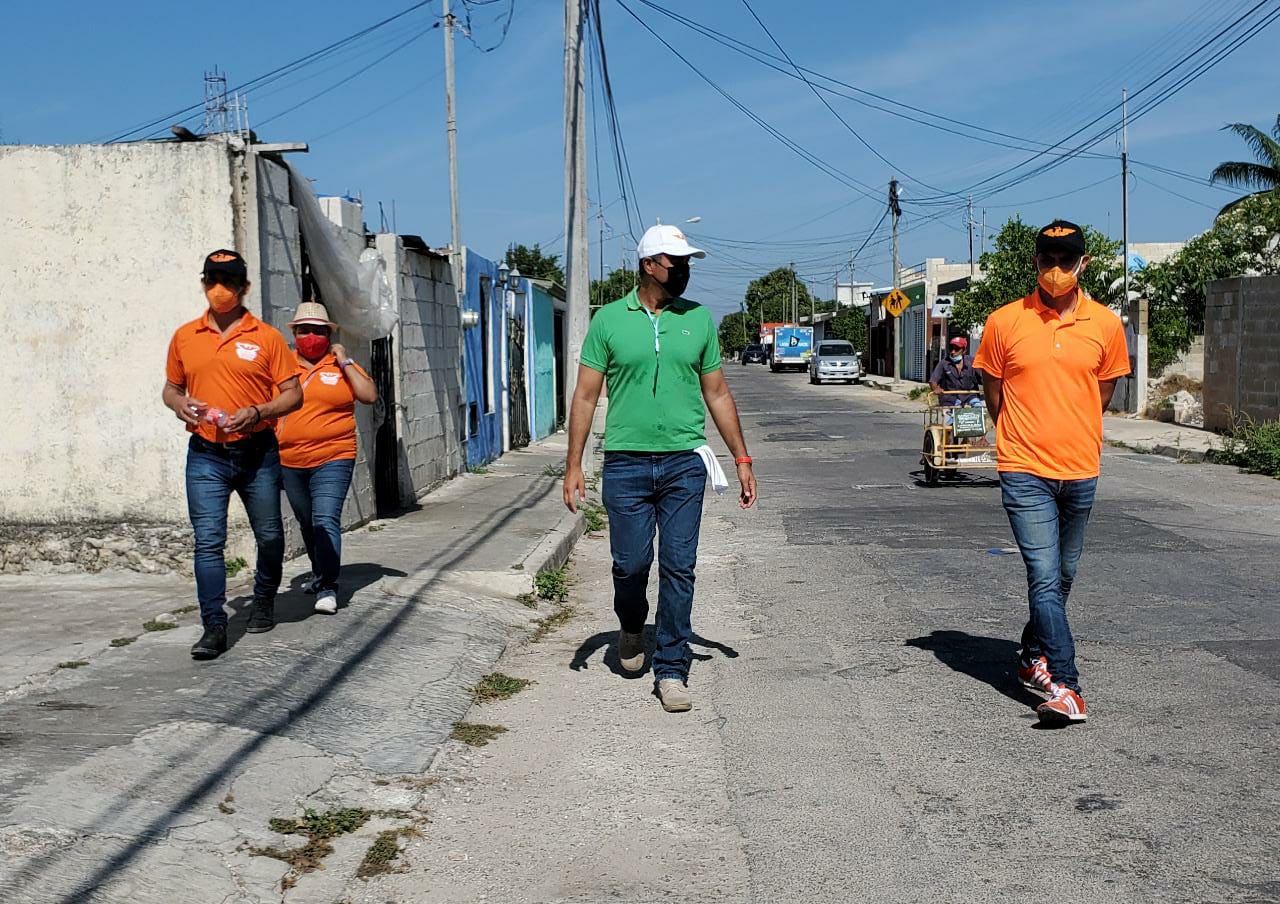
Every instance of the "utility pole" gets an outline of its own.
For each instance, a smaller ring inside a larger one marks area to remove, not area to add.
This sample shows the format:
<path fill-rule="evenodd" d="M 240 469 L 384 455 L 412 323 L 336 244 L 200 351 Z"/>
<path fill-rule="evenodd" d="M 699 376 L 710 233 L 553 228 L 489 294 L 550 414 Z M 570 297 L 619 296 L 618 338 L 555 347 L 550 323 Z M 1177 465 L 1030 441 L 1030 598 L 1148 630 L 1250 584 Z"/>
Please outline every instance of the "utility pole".
<path fill-rule="evenodd" d="M 1137 311 L 1138 317 L 1131 316 L 1135 340 L 1135 367 L 1134 382 L 1136 410 L 1139 414 L 1146 410 L 1147 401 L 1148 349 L 1148 314 L 1145 301 L 1132 306 L 1129 297 L 1129 227 L 1128 206 L 1129 184 L 1127 119 L 1127 89 L 1122 89 L 1122 237 L 1123 297 L 1122 312 Z"/>
<path fill-rule="evenodd" d="M 790 262 L 789 266 L 791 277 L 791 289 L 790 322 L 797 323 L 796 302 L 796 279 L 795 266 L 794 262 Z"/>
<path fill-rule="evenodd" d="M 986 221 L 986 209 L 982 208 L 981 232 L 980 255 L 985 253 Z"/>
<path fill-rule="evenodd" d="M 464 295 L 464 267 L 460 229 L 457 148 L 457 133 L 455 107 L 454 46 L 453 36 L 454 19 L 449 10 L 449 0 L 442 0 L 444 28 L 444 54 L 446 73 L 446 109 L 450 188 L 451 224 L 451 271 L 457 298 L 461 308 Z"/>
<path fill-rule="evenodd" d="M 901 213 L 898 194 L 898 181 L 894 179 L 889 182 L 889 204 L 892 217 L 892 281 L 894 290 L 900 289 L 899 234 L 899 220 Z M 902 375 L 900 339 L 900 324 L 901 316 L 893 317 L 893 328 L 892 332 L 893 342 L 894 380 L 899 381 Z"/>
<path fill-rule="evenodd" d="M 972 213 L 972 195 L 968 197 L 967 210 L 968 246 L 969 255 L 970 277 L 972 282 L 975 275 L 974 248 L 973 237 L 973 230 L 975 223 Z"/>
<path fill-rule="evenodd" d="M 565 401 L 567 407 L 574 393 L 581 351 L 589 323 L 589 271 L 586 152 L 584 26 L 584 0 L 565 0 L 564 115 L 565 171 L 565 213 L 567 301 L 568 313 Z"/>

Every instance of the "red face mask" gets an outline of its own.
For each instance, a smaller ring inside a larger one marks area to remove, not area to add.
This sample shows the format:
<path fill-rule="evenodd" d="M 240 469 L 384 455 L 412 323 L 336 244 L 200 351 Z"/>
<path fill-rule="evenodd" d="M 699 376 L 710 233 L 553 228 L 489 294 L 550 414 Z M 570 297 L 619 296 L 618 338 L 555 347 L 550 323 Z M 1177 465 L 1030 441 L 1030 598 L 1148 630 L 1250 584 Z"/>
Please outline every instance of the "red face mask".
<path fill-rule="evenodd" d="M 326 354 L 330 346 L 330 337 L 316 334 L 300 334 L 295 337 L 295 345 L 299 353 L 305 358 L 312 361 L 318 360 Z"/>

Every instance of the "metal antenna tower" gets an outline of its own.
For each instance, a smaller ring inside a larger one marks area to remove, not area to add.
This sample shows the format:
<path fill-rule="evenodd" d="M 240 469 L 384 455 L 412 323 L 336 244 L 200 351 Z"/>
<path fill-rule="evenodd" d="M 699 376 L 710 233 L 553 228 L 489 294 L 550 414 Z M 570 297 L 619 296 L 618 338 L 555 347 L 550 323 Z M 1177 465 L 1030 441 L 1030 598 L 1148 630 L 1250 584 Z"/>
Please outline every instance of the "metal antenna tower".
<path fill-rule="evenodd" d="M 247 139 L 249 132 L 249 124 L 247 102 L 241 93 L 228 94 L 226 73 L 215 68 L 212 72 L 206 71 L 204 75 L 204 118 L 201 130 L 201 134 L 234 134 Z"/>

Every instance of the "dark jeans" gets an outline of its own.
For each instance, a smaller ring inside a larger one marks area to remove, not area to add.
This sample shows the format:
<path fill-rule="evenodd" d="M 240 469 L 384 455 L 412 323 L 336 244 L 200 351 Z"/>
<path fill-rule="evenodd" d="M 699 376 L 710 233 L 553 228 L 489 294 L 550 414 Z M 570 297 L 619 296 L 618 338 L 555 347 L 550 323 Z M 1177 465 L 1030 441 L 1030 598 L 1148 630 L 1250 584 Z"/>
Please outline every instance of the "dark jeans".
<path fill-rule="evenodd" d="M 341 562 L 341 512 L 353 477 L 354 458 L 327 462 L 315 468 L 283 468 L 284 489 L 299 524 L 314 576 L 319 579 L 318 589 L 337 592 Z"/>
<path fill-rule="evenodd" d="M 700 457 L 694 452 L 656 453 L 606 452 L 602 496 L 609 518 L 615 596 L 614 607 L 623 631 L 641 634 L 648 613 L 647 584 L 652 561 L 655 527 L 659 535 L 659 585 L 653 670 L 655 679 L 687 679 L 691 657 L 688 644 L 692 633 L 691 619 L 697 551 L 707 470 Z"/>
<path fill-rule="evenodd" d="M 232 492 L 238 493 L 244 505 L 257 545 L 254 598 L 274 599 L 281 582 L 284 548 L 280 503 L 281 472 L 275 434 L 270 430 L 263 430 L 244 440 L 225 444 L 211 443 L 194 434 L 190 439 L 186 469 L 186 487 L 189 515 L 193 527 L 195 544 L 194 569 L 202 620 L 205 626 L 225 625 L 226 579 L 225 547 L 227 535 L 228 506 Z"/>
<path fill-rule="evenodd" d="M 1075 648 L 1066 613 L 1066 605 L 1083 549 L 1085 532 L 1094 500 L 1097 478 L 1074 480 L 1051 480 L 1024 473 L 1000 473 L 1002 500 L 1027 570 L 1030 618 L 1022 637 L 1024 661 L 1044 654 L 1054 681 L 1080 691 L 1079 676 L 1075 660 Z"/>

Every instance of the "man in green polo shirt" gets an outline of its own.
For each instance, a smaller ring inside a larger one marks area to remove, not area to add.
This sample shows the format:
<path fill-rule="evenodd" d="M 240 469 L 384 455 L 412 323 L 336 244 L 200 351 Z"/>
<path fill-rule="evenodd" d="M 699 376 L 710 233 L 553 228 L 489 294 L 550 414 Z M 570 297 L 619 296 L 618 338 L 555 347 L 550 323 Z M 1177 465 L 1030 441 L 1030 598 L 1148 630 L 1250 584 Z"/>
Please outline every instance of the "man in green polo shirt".
<path fill-rule="evenodd" d="M 607 382 L 609 399 L 604 446 L 603 500 L 609 515 L 615 611 L 620 621 L 619 656 L 624 671 L 640 672 L 644 665 L 643 629 L 648 611 L 646 591 L 657 529 L 660 575 L 653 668 L 657 694 L 667 712 L 687 711 L 693 707 L 687 687 L 695 565 L 707 469 L 719 470 L 705 439 L 705 413 L 709 412 L 735 460 L 743 509 L 756 501 L 756 483 L 735 404 L 722 372 L 716 327 L 706 308 L 680 297 L 689 282 L 689 258 L 705 258 L 674 225 L 650 227 L 639 243 L 639 286 L 628 295 L 603 307 L 594 317 L 584 343 L 570 418 L 564 501 L 573 512 L 585 494 L 582 457 L 602 386 Z"/>

